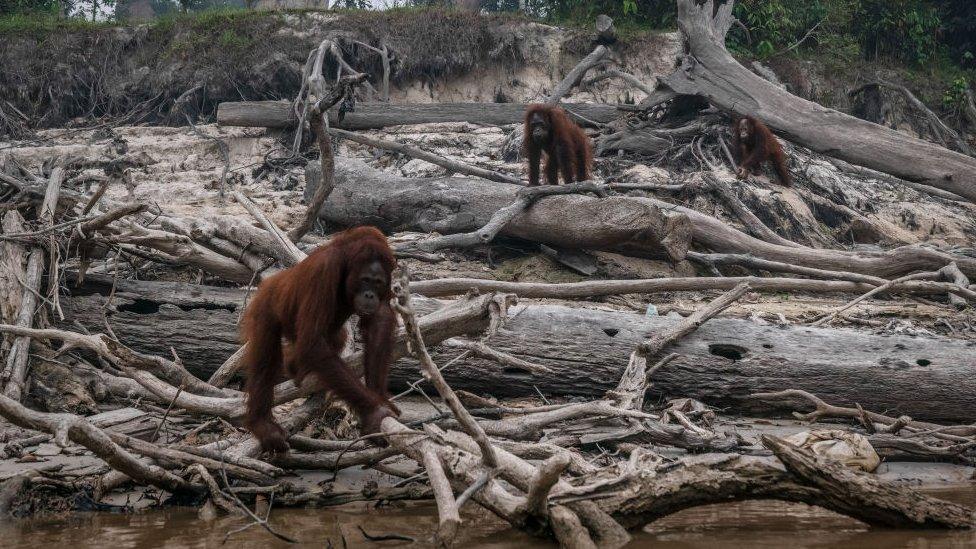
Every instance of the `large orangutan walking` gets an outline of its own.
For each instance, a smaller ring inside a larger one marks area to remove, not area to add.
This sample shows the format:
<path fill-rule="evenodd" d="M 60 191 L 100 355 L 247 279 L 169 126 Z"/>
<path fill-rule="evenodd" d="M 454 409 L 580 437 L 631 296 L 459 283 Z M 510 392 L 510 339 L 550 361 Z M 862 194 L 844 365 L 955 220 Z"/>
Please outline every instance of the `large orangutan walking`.
<path fill-rule="evenodd" d="M 284 373 L 298 384 L 309 374 L 316 376 L 319 384 L 347 403 L 359 415 L 361 432 L 376 433 L 383 418 L 397 413 L 387 394 L 387 377 L 391 362 L 396 319 L 389 302 L 392 295 L 390 284 L 395 258 L 383 234 L 374 227 L 359 227 L 342 232 L 298 264 L 262 282 L 243 319 L 242 335 L 247 344 L 243 362 L 247 372 L 246 390 L 247 396 L 246 426 L 268 452 L 286 452 L 288 434 L 272 417 L 274 385 Z M 365 385 L 340 356 L 347 336 L 343 325 L 353 313 L 358 315 L 364 342 Z M 283 354 L 282 337 L 291 343 L 287 356 Z"/>

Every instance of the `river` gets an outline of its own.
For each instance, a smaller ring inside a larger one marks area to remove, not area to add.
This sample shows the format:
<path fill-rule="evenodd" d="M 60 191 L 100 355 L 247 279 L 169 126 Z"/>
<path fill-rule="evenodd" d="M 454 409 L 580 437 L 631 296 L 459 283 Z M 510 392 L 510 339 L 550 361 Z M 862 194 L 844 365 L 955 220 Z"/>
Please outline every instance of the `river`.
<path fill-rule="evenodd" d="M 931 549 L 976 547 L 976 532 L 919 531 L 870 528 L 854 520 L 811 506 L 770 501 L 753 501 L 699 507 L 672 515 L 636 532 L 630 546 L 672 549 L 751 548 L 842 548 L 875 549 L 917 548 Z M 99 547 L 115 549 L 218 547 L 227 533 L 247 523 L 241 518 L 222 517 L 208 522 L 199 518 L 196 508 L 168 508 L 128 514 L 76 513 L 54 519 L 8 520 L 0 523 L 0 547 L 12 549 L 47 547 Z M 368 504 L 352 504 L 340 509 L 275 509 L 271 520 L 276 529 L 300 541 L 293 545 L 278 541 L 257 525 L 230 536 L 225 546 L 238 548 L 293 547 L 343 547 L 343 537 L 347 547 L 395 547 L 412 545 L 406 541 L 369 542 L 360 529 L 373 536 L 394 534 L 414 538 L 421 547 L 437 526 L 433 504 L 415 503 L 373 510 Z M 535 539 L 509 528 L 505 523 L 469 504 L 463 513 L 465 521 L 456 547 L 499 548 L 556 547 L 546 541 Z M 926 491 L 934 496 L 976 507 L 976 488 L 969 486 Z"/>

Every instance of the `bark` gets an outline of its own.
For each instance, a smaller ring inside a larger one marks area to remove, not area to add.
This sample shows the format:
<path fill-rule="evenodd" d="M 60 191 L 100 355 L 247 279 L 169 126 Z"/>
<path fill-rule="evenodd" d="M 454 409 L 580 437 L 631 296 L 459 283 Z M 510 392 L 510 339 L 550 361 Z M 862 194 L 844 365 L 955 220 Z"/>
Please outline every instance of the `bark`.
<path fill-rule="evenodd" d="M 44 248 L 36 247 L 29 253 L 25 273 L 25 278 L 16 325 L 23 327 L 31 327 L 39 304 L 39 293 L 44 272 L 46 254 Z M 4 371 L 6 384 L 2 393 L 16 401 L 21 400 L 28 371 L 28 359 L 30 342 L 28 338 L 21 337 L 14 340 L 7 358 L 6 367 Z M 64 168 L 56 167 L 52 171 L 39 213 L 39 219 L 42 226 L 48 227 L 52 225 L 64 176 Z"/>
<path fill-rule="evenodd" d="M 563 248 L 612 248 L 630 255 L 683 257 L 686 250 L 684 221 L 673 214 L 684 214 L 690 222 L 692 243 L 718 253 L 748 254 L 758 258 L 799 266 L 884 277 L 895 277 L 919 270 L 937 270 L 955 261 L 965 275 L 976 278 L 976 260 L 943 252 L 928 246 L 910 245 L 879 252 L 834 250 L 782 245 L 755 238 L 716 218 L 685 207 L 652 198 L 613 197 L 600 201 L 590 197 L 573 196 L 548 198 L 514 220 L 501 234 L 537 241 Z M 496 211 L 512 203 L 520 187 L 465 177 L 405 178 L 372 169 L 356 159 L 338 158 L 336 168 L 336 188 L 321 213 L 323 219 L 341 225 L 374 224 L 388 231 L 412 230 L 448 234 L 473 231 L 482 227 Z M 306 197 L 314 193 L 318 179 L 318 167 L 311 163 L 306 171 Z M 643 237 L 641 241 L 615 247 L 623 238 Z M 644 210 L 640 204 L 656 206 L 655 210 Z"/>
<path fill-rule="evenodd" d="M 870 168 L 913 182 L 929 185 L 976 201 L 976 159 L 888 128 L 853 117 L 792 95 L 739 64 L 725 48 L 724 40 L 732 19 L 733 1 L 716 5 L 715 0 L 678 0 L 678 25 L 688 41 L 689 51 L 673 74 L 661 79 L 660 91 L 642 104 L 649 108 L 675 93 L 703 97 L 718 107 L 743 115 L 753 115 L 788 140 L 850 163 Z"/>
<path fill-rule="evenodd" d="M 425 104 L 393 104 L 378 102 L 374 103 L 357 103 L 355 111 L 346 113 L 341 122 L 336 119 L 334 114 L 330 113 L 330 127 L 350 130 L 378 129 L 389 126 L 449 122 L 465 122 L 497 126 L 521 123 L 527 105 L 518 103 L 447 103 Z M 251 102 L 223 102 L 218 106 L 217 123 L 224 126 L 248 126 L 278 128 L 291 128 L 297 123 L 291 101 L 255 101 Z M 561 105 L 564 109 L 598 123 L 607 123 L 618 117 L 618 111 L 614 105 L 578 103 Z"/>
<path fill-rule="evenodd" d="M 349 226 L 368 223 L 389 231 L 415 230 L 445 234 L 472 232 L 484 226 L 496 212 L 514 202 L 521 186 L 462 177 L 406 178 L 379 171 L 356 159 L 339 158 L 336 165 L 335 189 L 321 212 L 323 219 L 333 223 Z M 684 216 L 670 214 L 666 210 L 634 198 L 616 197 L 600 199 L 579 195 L 546 197 L 516 217 L 501 230 L 500 235 L 526 239 L 561 248 L 619 250 L 635 255 L 682 260 L 689 244 L 690 228 Z M 318 183 L 318 168 L 311 164 L 306 171 L 306 195 L 313 193 Z"/>
<path fill-rule="evenodd" d="M 968 343 L 950 340 L 867 334 L 851 330 L 761 325 L 745 320 L 715 318 L 660 354 L 675 352 L 682 355 L 655 373 L 649 399 L 671 394 L 757 413 L 783 410 L 782 405 L 747 398 L 755 392 L 776 392 L 788 387 L 809 391 L 832 403 L 907 414 L 923 421 L 969 422 L 976 419 L 976 360 Z M 514 308 L 506 326 L 487 342 L 494 349 L 551 369 L 532 373 L 497 365 L 494 361 L 472 358 L 462 367 L 449 368 L 444 373 L 451 386 L 479 394 L 502 396 L 536 396 L 535 386 L 549 394 L 601 395 L 617 385 L 633 348 L 646 337 L 673 327 L 679 320 L 626 313 L 536 304 Z M 229 304 L 227 289 L 215 289 L 216 297 L 206 287 L 194 287 L 174 306 L 159 299 L 177 293 L 173 283 L 121 281 L 114 298 L 120 309 L 110 320 L 118 337 L 132 349 L 148 353 L 168 354 L 171 345 L 196 375 L 208 375 L 237 349 L 237 310 L 212 308 L 215 303 Z M 101 308 L 105 295 L 81 295 L 63 300 L 68 323 L 75 319 L 97 331 L 102 324 Z M 416 362 L 401 358 L 392 371 L 393 385 L 400 389 L 417 378 Z M 435 362 L 442 364 L 462 351 L 448 347 L 431 347 Z M 422 313 L 438 306 L 438 302 L 414 297 L 415 305 Z M 110 283 L 96 288 L 91 279 L 84 291 L 109 293 Z M 197 293 L 196 307 L 189 293 Z M 420 282 L 411 285 L 418 293 Z"/>
<path fill-rule="evenodd" d="M 863 482 L 852 486 L 853 491 L 847 499 L 813 485 L 806 484 L 774 458 L 761 458 L 731 454 L 709 454 L 684 458 L 675 463 L 667 462 L 640 474 L 632 475 L 609 495 L 594 501 L 626 527 L 638 527 L 681 510 L 711 503 L 763 499 L 773 499 L 817 505 L 871 524 L 881 526 L 958 528 L 972 527 L 972 519 L 962 506 L 887 486 L 880 489 L 867 475 L 859 475 Z M 821 470 L 810 469 L 810 479 Z"/>
<path fill-rule="evenodd" d="M 0 245 L 0 296 L 0 322 L 13 324 L 21 307 L 22 297 L 22 287 L 19 280 L 25 280 L 24 265 L 25 250 L 23 246 L 15 241 L 2 241 Z M 20 233 L 24 230 L 23 224 L 24 220 L 17 210 L 11 210 L 4 214 L 2 222 L 2 234 Z"/>
<path fill-rule="evenodd" d="M 685 207 L 650 198 L 640 198 L 645 201 L 687 215 L 691 222 L 693 243 L 717 253 L 747 254 L 758 258 L 812 268 L 856 273 L 888 278 L 895 277 L 921 270 L 937 270 L 955 261 L 960 269 L 969 276 L 976 276 L 976 260 L 943 252 L 931 247 L 919 245 L 907 245 L 880 252 L 851 252 L 839 250 L 786 246 L 764 241 L 739 231 L 716 218 Z"/>
<path fill-rule="evenodd" d="M 423 160 L 445 168 L 449 171 L 471 175 L 494 181 L 506 183 L 521 184 L 521 178 L 497 172 L 431 153 L 419 148 L 391 141 L 369 137 L 344 130 L 332 128 L 328 130 L 331 135 L 365 145 L 392 151 Z"/>

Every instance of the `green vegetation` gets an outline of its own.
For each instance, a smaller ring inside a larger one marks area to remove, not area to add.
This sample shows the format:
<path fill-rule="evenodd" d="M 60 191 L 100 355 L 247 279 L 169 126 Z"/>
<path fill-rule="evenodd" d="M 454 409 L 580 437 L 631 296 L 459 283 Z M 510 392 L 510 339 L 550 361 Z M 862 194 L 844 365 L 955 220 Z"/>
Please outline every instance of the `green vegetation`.
<path fill-rule="evenodd" d="M 145 14 L 146 0 L 95 0 L 97 6 L 116 6 L 113 19 L 91 23 L 92 0 L 0 0 L 0 34 L 12 44 L 16 35 L 27 38 L 15 48 L 24 60 L 0 82 L 33 90 L 24 94 L 33 97 L 50 88 L 69 94 L 72 82 L 44 82 L 49 66 L 70 50 L 73 74 L 88 73 L 94 59 L 117 58 L 120 72 L 147 66 L 154 75 L 152 86 L 177 93 L 194 85 L 184 79 L 204 78 L 210 95 L 223 88 L 274 97 L 291 89 L 293 76 L 287 69 L 274 77 L 270 88 L 247 68 L 275 59 L 303 59 L 313 45 L 314 38 L 277 32 L 287 19 L 301 21 L 310 14 L 302 9 L 277 12 L 247 10 L 241 6 L 254 0 L 148 0 L 148 9 L 159 15 L 139 31 L 138 47 L 123 52 L 117 36 L 98 33 L 108 27 L 125 24 L 126 13 Z M 739 58 L 764 60 L 792 86 L 807 84 L 807 93 L 828 105 L 844 106 L 843 84 L 880 69 L 894 73 L 930 105 L 940 105 L 947 112 L 959 111 L 976 78 L 976 0 L 736 0 L 734 11 L 737 21 L 728 34 L 728 48 Z M 404 0 L 403 7 L 380 12 L 364 10 L 365 0 L 335 0 L 344 27 L 374 46 L 386 41 L 397 53 L 395 79 L 432 79 L 465 72 L 484 62 L 520 63 L 521 50 L 513 44 L 501 43 L 495 28 L 504 21 L 528 18 L 579 30 L 565 46 L 577 54 L 590 50 L 590 32 L 595 16 L 604 13 L 613 17 L 622 44 L 638 45 L 652 33 L 675 28 L 675 0 L 481 0 L 482 8 L 491 18 L 440 7 L 446 0 Z M 363 71 L 380 72 L 379 57 L 366 49 L 352 47 L 348 53 Z M 818 70 L 827 85 L 812 90 L 807 73 Z M 51 55 L 33 53 L 42 41 Z M 59 18 L 59 11 L 79 15 Z M 521 3 L 527 12 L 517 13 Z M 176 60 L 178 70 L 170 72 Z"/>
<path fill-rule="evenodd" d="M 101 22 L 93 22 L 80 18 L 59 18 L 54 12 L 38 12 L 30 13 L 18 12 L 0 16 L 0 35 L 27 34 L 37 36 L 45 35 L 55 31 L 77 32 L 104 28 L 113 25 L 113 23 Z"/>

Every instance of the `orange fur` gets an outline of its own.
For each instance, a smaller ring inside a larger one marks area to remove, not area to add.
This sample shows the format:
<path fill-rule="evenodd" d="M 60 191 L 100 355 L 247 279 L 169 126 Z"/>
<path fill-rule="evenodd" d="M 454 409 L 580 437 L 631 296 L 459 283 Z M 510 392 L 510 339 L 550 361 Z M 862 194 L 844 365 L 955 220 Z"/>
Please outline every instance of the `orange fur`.
<path fill-rule="evenodd" d="M 247 372 L 246 392 L 248 397 L 245 424 L 267 451 L 280 452 L 287 450 L 287 434 L 274 420 L 272 415 L 274 383 L 285 373 L 298 384 L 309 374 L 317 375 L 319 384 L 344 400 L 363 418 L 369 417 L 374 424 L 377 411 L 388 405 L 386 392 L 386 377 L 392 357 L 393 333 L 397 322 L 388 302 L 392 296 L 388 283 L 396 261 L 384 235 L 374 227 L 357 227 L 340 233 L 329 242 L 314 251 L 300 263 L 263 281 L 245 312 L 242 325 L 242 338 L 247 344 L 243 364 Z M 343 325 L 354 312 L 353 302 L 360 270 L 378 260 L 386 274 L 386 295 L 380 296 L 381 304 L 376 313 L 360 321 L 365 343 L 366 385 L 346 366 L 340 356 L 346 337 Z M 282 352 L 282 337 L 290 343 L 287 355 Z"/>
<path fill-rule="evenodd" d="M 732 131 L 732 139 L 733 153 L 738 156 L 739 169 L 749 173 L 760 173 L 762 163 L 768 160 L 772 165 L 780 180 L 781 184 L 788 186 L 792 184 L 792 179 L 786 167 L 786 158 L 781 146 L 777 139 L 768 128 L 760 121 L 750 116 L 739 118 L 733 118 Z M 748 125 L 748 137 L 744 141 L 739 134 L 740 126 L 743 122 Z"/>
<path fill-rule="evenodd" d="M 529 186 L 539 185 L 539 167 L 543 151 L 546 156 L 545 172 L 547 184 L 557 185 L 561 173 L 564 183 L 568 183 L 589 180 L 593 157 L 590 141 L 584 132 L 573 122 L 562 108 L 550 105 L 534 104 L 527 108 L 524 121 L 523 148 L 529 159 Z M 532 140 L 531 118 L 537 113 L 543 116 L 549 131 L 547 142 L 543 148 Z"/>

